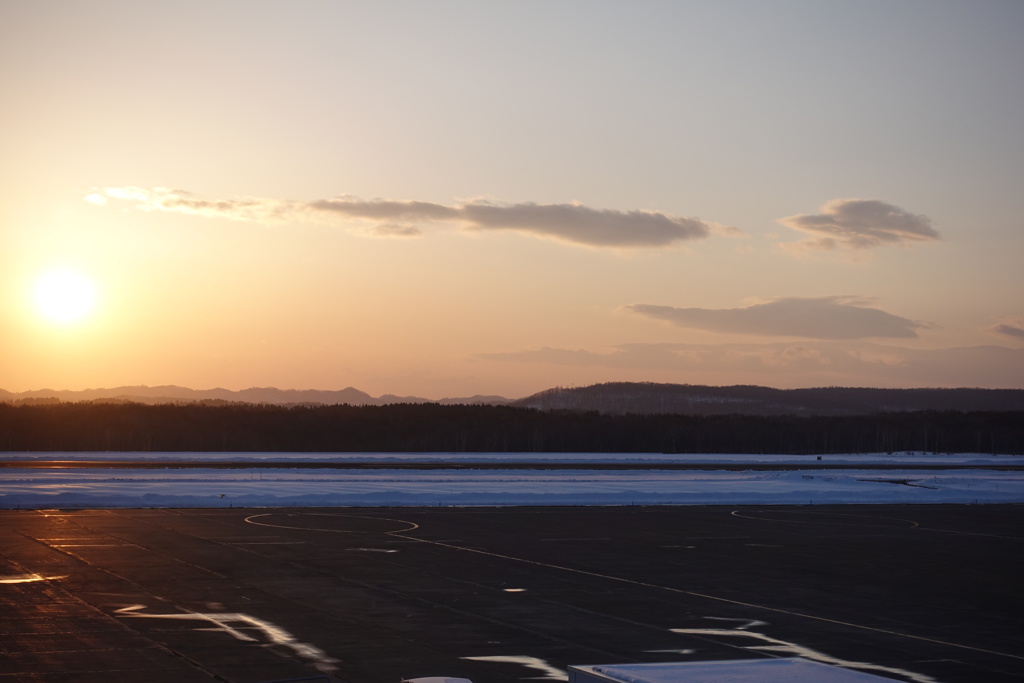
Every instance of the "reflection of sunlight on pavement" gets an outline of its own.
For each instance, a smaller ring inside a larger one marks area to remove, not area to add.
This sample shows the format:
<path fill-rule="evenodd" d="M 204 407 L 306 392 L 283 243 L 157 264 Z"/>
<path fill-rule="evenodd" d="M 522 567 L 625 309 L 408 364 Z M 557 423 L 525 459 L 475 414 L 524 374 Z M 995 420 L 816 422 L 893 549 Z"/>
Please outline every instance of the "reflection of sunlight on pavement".
<path fill-rule="evenodd" d="M 66 575 L 54 576 L 47 576 L 31 573 L 29 574 L 22 574 L 16 575 L 0 576 L 0 584 L 10 584 L 27 583 L 54 580 L 66 579 Z"/>
<path fill-rule="evenodd" d="M 259 631 L 271 644 L 287 647 L 299 656 L 312 661 L 319 671 L 334 671 L 338 661 L 313 645 L 301 642 L 285 630 L 278 627 L 272 623 L 244 613 L 202 613 L 194 612 L 163 614 L 151 614 L 138 612 L 146 605 L 133 605 L 115 611 L 119 616 L 130 617 L 203 621 L 214 624 L 215 628 L 203 628 L 197 630 L 218 631 L 226 632 L 241 641 L 258 642 L 260 640 L 245 633 L 242 629 Z"/>

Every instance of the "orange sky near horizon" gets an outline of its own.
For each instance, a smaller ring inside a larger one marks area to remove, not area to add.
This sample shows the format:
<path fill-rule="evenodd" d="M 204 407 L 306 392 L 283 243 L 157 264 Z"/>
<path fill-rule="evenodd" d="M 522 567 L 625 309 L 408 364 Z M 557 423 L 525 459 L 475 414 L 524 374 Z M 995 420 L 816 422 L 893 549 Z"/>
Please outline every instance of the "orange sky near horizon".
<path fill-rule="evenodd" d="M 1024 6 L 1013 2 L 813 2 L 802 0 L 611 4 L 301 3 L 184 0 L 172 9 L 118 0 L 85 3 L 9 3 L 0 8 L 0 83 L 9 106 L 0 111 L 0 331 L 0 389 L 11 391 L 173 384 L 195 388 L 340 388 L 432 398 L 494 394 L 519 397 L 552 387 L 627 380 L 722 385 L 1024 388 L 1024 214 L 1023 43 Z"/>

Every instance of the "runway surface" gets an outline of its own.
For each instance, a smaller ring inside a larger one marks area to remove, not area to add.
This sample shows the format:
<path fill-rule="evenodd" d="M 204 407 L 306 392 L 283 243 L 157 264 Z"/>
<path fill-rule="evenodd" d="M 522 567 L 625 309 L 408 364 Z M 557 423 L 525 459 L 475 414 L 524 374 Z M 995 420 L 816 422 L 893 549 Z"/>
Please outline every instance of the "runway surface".
<path fill-rule="evenodd" d="M 564 679 L 567 665 L 802 656 L 902 681 L 993 682 L 1024 680 L 1024 594 L 1019 585 L 1024 548 L 1024 505 L 819 506 L 713 506 L 671 507 L 82 510 L 0 511 L 0 683 L 27 681 L 261 682 L 314 677 L 347 683 L 396 683 L 402 677 L 461 676 L 479 683 Z"/>

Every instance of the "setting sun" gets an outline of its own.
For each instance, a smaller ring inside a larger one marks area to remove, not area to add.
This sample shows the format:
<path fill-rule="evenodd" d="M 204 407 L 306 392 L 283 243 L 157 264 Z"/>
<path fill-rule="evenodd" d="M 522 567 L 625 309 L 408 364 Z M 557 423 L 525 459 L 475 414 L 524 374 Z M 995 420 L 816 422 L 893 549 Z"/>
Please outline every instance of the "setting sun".
<path fill-rule="evenodd" d="M 0 1 L 0 131 L 4 131 L 0 217 L 0 393 L 146 385 L 210 389 L 355 390 L 374 395 L 458 400 L 479 395 L 520 399 L 548 389 L 621 382 L 785 388 L 858 387 L 1024 389 L 1024 230 L 1020 230 L 1024 92 L 1024 1 L 935 2 L 682 1 L 523 3 L 388 3 L 193 1 L 173 5 L 107 0 L 62 4 Z"/>
<path fill-rule="evenodd" d="M 95 302 L 95 288 L 89 280 L 74 271 L 53 271 L 42 276 L 38 281 L 35 288 L 35 304 L 39 313 L 49 321 L 60 324 L 70 324 L 84 319 L 93 309 Z"/>

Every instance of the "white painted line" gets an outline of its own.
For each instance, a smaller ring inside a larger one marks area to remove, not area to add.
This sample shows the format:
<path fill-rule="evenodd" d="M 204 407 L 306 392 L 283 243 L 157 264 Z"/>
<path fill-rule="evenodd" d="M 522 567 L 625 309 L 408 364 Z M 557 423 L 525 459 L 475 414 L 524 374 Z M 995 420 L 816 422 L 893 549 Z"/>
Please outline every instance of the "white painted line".
<path fill-rule="evenodd" d="M 289 648 L 298 656 L 312 661 L 317 669 L 324 672 L 329 672 L 337 669 L 338 660 L 329 656 L 321 649 L 311 644 L 300 642 L 289 632 L 270 622 L 245 613 L 212 612 L 208 613 L 193 612 L 154 614 L 141 612 L 147 605 L 138 604 L 116 610 L 115 614 L 124 617 L 183 620 L 190 620 L 212 624 L 213 628 L 197 628 L 196 630 L 225 632 L 242 641 L 259 642 L 259 639 L 248 635 L 245 631 L 255 632 L 263 635 L 270 644 L 279 645 Z"/>
<path fill-rule="evenodd" d="M 817 621 L 839 625 L 894 636 L 1016 659 L 1024 661 L 1024 656 L 966 645 L 849 622 L 748 602 L 692 591 L 578 569 L 466 547 L 457 546 L 442 542 L 403 536 L 427 544 L 445 547 L 455 550 L 474 553 L 542 567 L 634 585 L 736 605 Z"/>
<path fill-rule="evenodd" d="M 841 659 L 802 645 L 772 637 L 762 633 L 748 630 L 756 626 L 767 626 L 767 622 L 751 621 L 731 629 L 716 628 L 704 629 L 669 629 L 675 633 L 690 635 L 748 638 L 753 640 L 755 644 L 740 646 L 745 650 L 770 654 L 774 656 L 791 654 L 806 659 L 844 668 L 884 672 L 907 678 L 916 683 L 938 683 L 936 678 L 902 669 L 864 662 Z M 733 619 L 718 619 L 729 621 Z"/>
<path fill-rule="evenodd" d="M 862 515 L 850 513 L 824 512 L 819 512 L 804 510 L 785 510 L 781 511 L 769 510 L 754 510 L 749 514 L 742 514 L 740 510 L 733 510 L 730 515 L 740 518 L 761 521 L 801 524 L 826 525 L 830 526 L 841 525 L 847 525 L 860 526 L 858 522 L 854 521 L 846 524 L 833 520 L 813 521 L 782 519 L 777 518 L 778 515 L 801 515 L 825 517 L 847 517 L 855 519 L 896 521 L 904 523 L 912 527 L 918 527 L 918 522 L 906 519 L 871 515 Z M 759 512 L 766 516 L 756 516 Z M 776 517 L 767 516 L 772 514 L 776 515 Z"/>
<path fill-rule="evenodd" d="M 303 541 L 235 541 L 226 543 L 230 545 L 275 545 L 298 544 L 307 544 Z"/>
<path fill-rule="evenodd" d="M 547 680 L 568 681 L 568 673 L 551 665 L 545 660 L 539 658 L 527 656 L 473 656 L 471 657 L 461 657 L 460 659 L 485 662 L 492 662 L 517 664 L 531 670 L 542 672 L 545 675 L 537 677 L 531 677 L 530 680 Z"/>
<path fill-rule="evenodd" d="M 247 523 L 259 526 L 279 528 L 301 531 L 317 531 L 333 533 L 381 533 L 388 534 L 411 531 L 420 528 L 417 524 L 403 520 L 398 520 L 389 518 L 341 514 L 313 513 L 290 513 L 283 515 L 279 513 L 265 513 L 246 517 L 243 521 Z M 316 528 L 276 524 L 260 521 L 253 521 L 259 518 L 273 516 L 320 516 L 348 518 L 395 522 L 408 525 L 406 528 L 388 531 L 374 531 Z"/>

